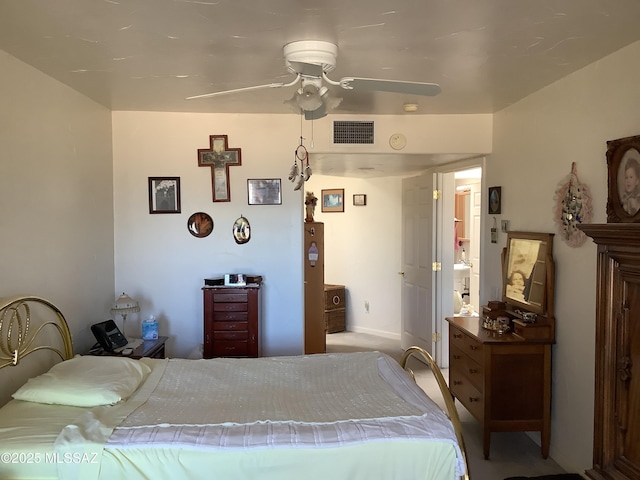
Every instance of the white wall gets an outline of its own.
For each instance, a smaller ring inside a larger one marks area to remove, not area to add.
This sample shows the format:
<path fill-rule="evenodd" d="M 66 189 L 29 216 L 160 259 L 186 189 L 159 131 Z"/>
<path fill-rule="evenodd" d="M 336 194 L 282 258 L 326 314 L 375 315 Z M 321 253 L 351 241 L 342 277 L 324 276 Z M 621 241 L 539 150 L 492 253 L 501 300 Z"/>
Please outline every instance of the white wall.
<path fill-rule="evenodd" d="M 0 253 L 0 297 L 22 294 L 32 294 L 45 297 L 61 308 L 70 325 L 76 350 L 87 350 L 93 342 L 89 326 L 102 318 L 104 310 L 112 299 L 114 277 L 113 254 L 113 216 L 111 134 L 111 118 L 108 110 L 0 50 L 0 230 L 2 234 Z M 0 379 L 0 403 L 11 388 Z"/>
<path fill-rule="evenodd" d="M 138 112 L 113 112 L 116 292 L 125 291 L 141 302 L 142 313 L 128 317 L 128 326 L 153 314 L 159 318 L 161 334 L 171 336 L 168 347 L 169 355 L 187 356 L 202 342 L 202 280 L 232 272 L 264 275 L 262 334 L 262 355 L 298 354 L 302 352 L 303 339 L 302 288 L 302 235 L 304 192 L 313 182 L 296 192 L 287 178 L 301 134 L 311 151 L 328 152 L 337 150 L 331 143 L 333 117 L 304 123 L 301 132 L 300 119 L 297 115 L 230 115 Z M 413 149 L 440 153 L 485 152 L 490 150 L 491 115 L 445 116 L 438 123 L 438 116 L 393 116 L 376 119 L 376 146 L 340 147 L 359 152 L 390 152 L 388 139 L 392 132 L 405 131 Z M 208 148 L 211 134 L 228 134 L 229 147 L 242 149 L 242 166 L 230 168 L 231 202 L 212 203 L 210 169 L 197 166 L 197 148 Z M 181 178 L 182 214 L 149 215 L 147 181 L 150 176 L 177 176 Z M 279 206 L 247 206 L 247 178 L 282 178 L 283 204 Z M 398 302 L 397 265 L 389 256 L 385 256 L 386 266 L 378 286 L 366 289 L 361 295 L 375 295 L 387 290 L 393 296 L 388 303 L 379 297 L 368 299 L 381 316 Z M 370 218 L 392 214 L 391 204 L 385 204 L 384 197 L 400 191 L 398 186 L 388 188 L 383 179 L 372 183 L 373 206 L 363 209 Z M 186 230 L 187 218 L 196 211 L 208 212 L 216 225 L 211 236 L 202 239 L 193 238 Z M 232 224 L 242 213 L 252 225 L 252 240 L 244 245 L 236 245 L 231 234 Z M 324 234 L 339 244 L 342 230 L 352 228 L 346 216 L 341 223 Z M 327 282 L 342 283 L 342 276 L 328 263 Z M 379 326 L 365 320 L 366 328 L 382 331 L 390 329 L 388 317 Z M 354 258 L 343 252 L 332 257 L 337 259 Z M 363 249 L 361 261 L 368 261 L 372 257 Z M 372 235 L 380 235 L 374 223 L 370 222 Z M 362 305 L 364 297 L 360 296 L 353 303 Z M 459 130 L 470 132 L 461 140 Z"/>
<path fill-rule="evenodd" d="M 203 305 L 201 288 L 205 278 L 214 278 L 236 272 L 263 276 L 261 342 L 263 355 L 298 354 L 302 352 L 303 325 L 302 320 L 302 191 L 295 191 L 290 183 L 282 183 L 283 205 L 247 205 L 247 178 L 286 178 L 299 137 L 299 120 L 296 116 L 224 115 L 132 112 L 113 112 L 116 292 L 124 291 L 141 302 L 141 314 L 129 317 L 137 330 L 140 321 L 152 313 L 158 317 L 161 335 L 170 335 L 169 355 L 188 356 L 203 340 Z M 212 202 L 211 169 L 197 166 L 197 149 L 209 147 L 209 135 L 227 134 L 230 148 L 241 148 L 242 165 L 230 167 L 231 202 Z M 181 178 L 181 214 L 149 214 L 147 181 L 150 176 L 176 176 Z M 189 215 L 200 211 L 210 214 L 214 222 L 213 234 L 204 238 L 193 237 L 186 228 Z M 242 214 L 250 221 L 252 239 L 244 245 L 237 245 L 232 235 L 233 223 Z"/>
<path fill-rule="evenodd" d="M 345 192 L 345 213 L 330 213 L 321 211 L 320 200 L 316 211 L 315 220 L 325 223 L 325 283 L 346 285 L 347 295 L 347 330 L 398 337 L 400 333 L 400 277 L 398 273 L 401 269 L 401 212 L 402 190 L 401 177 L 391 177 L 367 179 L 313 175 L 306 186 L 306 190 L 311 191 L 320 199 L 323 189 L 343 188 Z M 353 206 L 353 194 L 367 194 L 367 206 Z M 369 312 L 365 312 L 365 302 L 369 303 Z"/>
<path fill-rule="evenodd" d="M 640 82 L 640 43 L 635 43 L 528 97 L 495 115 L 494 130 L 494 152 L 487 161 L 487 185 L 502 185 L 502 214 L 497 219 L 508 219 L 512 230 L 556 232 L 553 216 L 554 192 L 571 171 L 571 162 L 576 162 L 579 179 L 589 187 L 593 202 L 593 223 L 605 223 L 607 192 L 606 141 L 637 134 L 640 123 L 640 91 L 637 87 Z M 596 249 L 591 240 L 579 248 L 569 248 L 557 234 L 554 241 L 554 255 L 556 263 L 556 344 L 553 348 L 553 386 L 551 456 L 569 471 L 580 471 L 591 466 L 592 454 L 594 375 Z M 499 244 L 484 242 L 483 273 L 489 296 L 501 287 L 500 270 L 487 268 L 490 264 L 499 265 L 501 250 L 505 243 L 505 234 L 500 234 Z"/>

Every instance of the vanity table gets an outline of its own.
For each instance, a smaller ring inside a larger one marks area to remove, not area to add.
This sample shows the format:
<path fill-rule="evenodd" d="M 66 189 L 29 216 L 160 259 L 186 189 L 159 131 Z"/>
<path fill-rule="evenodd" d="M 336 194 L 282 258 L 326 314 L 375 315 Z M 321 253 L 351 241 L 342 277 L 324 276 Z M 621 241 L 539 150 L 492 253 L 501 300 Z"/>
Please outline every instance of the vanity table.
<path fill-rule="evenodd" d="M 532 431 L 540 432 L 542 458 L 548 458 L 551 427 L 551 347 L 555 340 L 555 320 L 553 314 L 553 288 L 554 264 L 551 255 L 552 234 L 534 234 L 515 232 L 509 234 L 508 245 L 503 254 L 503 270 L 505 278 L 503 300 L 498 308 L 483 307 L 482 317 L 468 317 L 462 316 L 446 318 L 449 325 L 449 351 L 450 358 L 449 385 L 451 393 L 481 423 L 483 430 L 483 452 L 485 459 L 489 459 L 491 432 Z M 508 296 L 506 287 L 508 274 L 514 269 L 516 256 L 522 253 L 530 265 L 523 267 L 531 284 L 522 299 Z M 499 318 L 508 328 L 504 332 L 482 326 Z"/>
<path fill-rule="evenodd" d="M 541 431 L 541 450 L 543 458 L 547 458 L 549 452 L 550 434 L 551 374 L 551 343 L 528 340 L 514 333 L 499 334 L 482 328 L 480 317 L 447 317 L 450 329 L 449 340 L 450 360 L 449 383 L 451 392 L 483 426 L 483 452 L 485 459 L 489 458 L 491 432 L 530 431 Z"/>

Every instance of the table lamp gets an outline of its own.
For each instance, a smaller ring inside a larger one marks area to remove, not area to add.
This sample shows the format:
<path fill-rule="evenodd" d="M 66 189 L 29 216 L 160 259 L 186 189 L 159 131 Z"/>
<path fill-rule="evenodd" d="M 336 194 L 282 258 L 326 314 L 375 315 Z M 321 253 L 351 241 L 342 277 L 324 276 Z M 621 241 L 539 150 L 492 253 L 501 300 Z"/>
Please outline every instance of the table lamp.
<path fill-rule="evenodd" d="M 122 316 L 123 320 L 122 329 L 122 334 L 128 339 L 125 328 L 127 315 L 130 313 L 136 313 L 140 311 L 140 308 L 138 302 L 130 297 L 124 292 L 121 296 L 116 299 L 111 308 L 110 312 L 114 315 L 118 314 Z"/>

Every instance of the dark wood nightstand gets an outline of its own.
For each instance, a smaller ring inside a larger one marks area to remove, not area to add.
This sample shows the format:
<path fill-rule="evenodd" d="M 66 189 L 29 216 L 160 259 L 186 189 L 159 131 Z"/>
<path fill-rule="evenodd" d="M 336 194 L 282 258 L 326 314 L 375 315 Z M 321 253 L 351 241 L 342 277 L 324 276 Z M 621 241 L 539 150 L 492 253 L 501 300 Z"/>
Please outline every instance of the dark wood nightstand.
<path fill-rule="evenodd" d="M 132 354 L 127 356 L 128 358 L 137 359 L 144 357 L 161 359 L 165 359 L 165 344 L 168 339 L 166 336 L 159 336 L 157 340 L 144 340 L 143 343 L 138 346 L 133 350 Z M 106 351 L 97 344 L 88 352 L 90 355 L 103 356 L 125 356 L 118 352 L 112 352 Z"/>

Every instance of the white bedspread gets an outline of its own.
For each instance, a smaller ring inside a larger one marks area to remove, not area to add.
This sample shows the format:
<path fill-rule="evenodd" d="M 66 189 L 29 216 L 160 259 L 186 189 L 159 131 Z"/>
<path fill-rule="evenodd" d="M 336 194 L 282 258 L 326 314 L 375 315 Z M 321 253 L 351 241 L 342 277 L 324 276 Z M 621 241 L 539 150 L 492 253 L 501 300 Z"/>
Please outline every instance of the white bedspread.
<path fill-rule="evenodd" d="M 58 452 L 77 451 L 79 443 L 84 443 L 86 452 L 96 451 L 104 446 L 105 452 L 120 455 L 152 449 L 179 449 L 213 451 L 243 451 L 249 449 L 300 449 L 327 448 L 397 440 L 407 442 L 432 442 L 454 444 L 457 458 L 456 475 L 464 474 L 464 466 L 451 423 L 437 406 L 415 385 L 394 360 L 376 351 L 351 354 L 245 359 L 188 360 L 174 359 L 169 361 L 147 360 L 154 370 L 145 384 L 128 402 L 110 409 L 94 409 L 63 430 L 55 444 Z M 63 479 L 89 475 L 88 465 L 64 466 Z"/>

